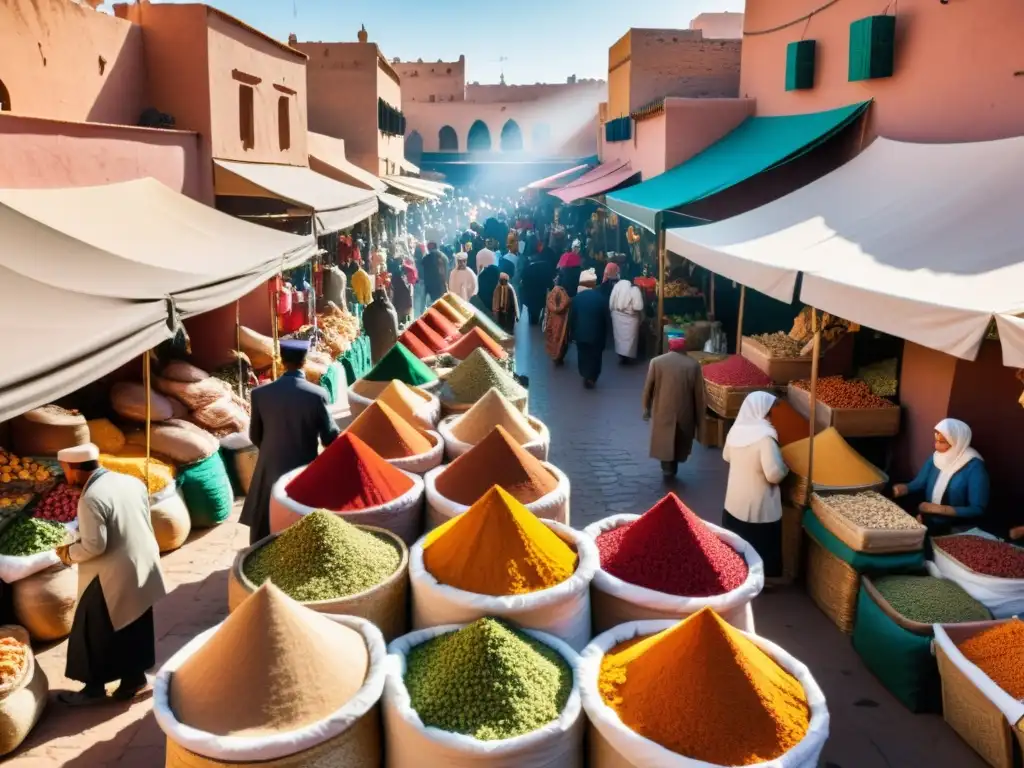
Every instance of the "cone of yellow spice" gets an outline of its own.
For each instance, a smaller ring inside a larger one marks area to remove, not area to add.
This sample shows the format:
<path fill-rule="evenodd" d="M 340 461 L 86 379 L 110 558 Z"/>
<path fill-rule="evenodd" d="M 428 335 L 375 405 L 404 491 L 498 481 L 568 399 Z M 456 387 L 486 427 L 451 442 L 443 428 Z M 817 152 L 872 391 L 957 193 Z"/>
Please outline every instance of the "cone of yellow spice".
<path fill-rule="evenodd" d="M 607 652 L 602 660 L 598 685 L 602 699 L 632 731 L 665 748 L 689 758 L 723 766 L 745 766 L 775 760 L 795 746 L 808 734 L 811 713 L 803 685 L 742 633 L 725 622 L 711 608 L 706 608 L 660 633 L 624 642 Z"/>
<path fill-rule="evenodd" d="M 464 513 L 453 518 L 426 536 L 423 546 L 424 567 L 439 583 L 476 594 L 495 596 L 521 595 L 547 589 L 565 581 L 574 574 L 579 560 L 577 552 L 511 495 L 498 486 L 494 486 Z"/>

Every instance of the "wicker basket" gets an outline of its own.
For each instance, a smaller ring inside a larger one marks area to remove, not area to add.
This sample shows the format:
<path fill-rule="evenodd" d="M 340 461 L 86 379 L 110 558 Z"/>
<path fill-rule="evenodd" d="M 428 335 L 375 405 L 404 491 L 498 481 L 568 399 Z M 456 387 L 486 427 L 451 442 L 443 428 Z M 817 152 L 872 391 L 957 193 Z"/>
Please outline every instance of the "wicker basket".
<path fill-rule="evenodd" d="M 886 554 L 910 552 L 918 551 L 922 549 L 927 528 L 922 525 L 912 530 L 893 530 L 871 529 L 860 526 L 830 506 L 828 502 L 829 496 L 836 494 L 820 495 L 816 493 L 811 495 L 811 508 L 826 529 L 854 551 L 867 553 Z"/>
<path fill-rule="evenodd" d="M 806 587 L 809 595 L 822 612 L 845 634 L 852 634 L 856 612 L 856 604 L 860 583 L 860 579 L 855 569 L 831 553 L 808 532 L 808 551 L 806 571 Z"/>
<path fill-rule="evenodd" d="M 819 430 L 833 426 L 843 437 L 865 437 L 894 436 L 899 433 L 901 418 L 901 411 L 900 407 L 842 409 L 833 408 L 818 400 L 815 409 L 815 421 Z M 788 401 L 801 416 L 809 419 L 810 409 L 810 392 L 791 383 L 788 388 Z"/>
<path fill-rule="evenodd" d="M 725 419 L 736 419 L 743 402 L 750 393 L 757 391 L 767 391 L 775 395 L 777 391 L 775 387 L 738 387 L 721 385 L 705 379 L 705 399 L 707 407 L 715 413 Z"/>
<path fill-rule="evenodd" d="M 782 555 L 783 567 L 782 582 L 791 583 L 799 579 L 802 575 L 803 551 L 803 531 L 802 522 L 803 512 L 800 507 L 784 503 L 782 511 Z"/>
<path fill-rule="evenodd" d="M 809 378 L 811 374 L 812 364 L 811 354 L 804 357 L 775 357 L 764 345 L 748 336 L 743 336 L 741 346 L 741 355 L 756 366 L 778 384 L 786 384 L 792 381 Z"/>
<path fill-rule="evenodd" d="M 809 486 L 808 479 L 790 470 L 782 483 L 781 488 L 783 500 L 798 506 L 804 505 L 807 501 Z M 813 489 L 815 493 L 829 494 L 840 493 L 856 493 L 866 491 L 872 491 L 881 492 L 889 482 L 889 476 L 876 467 L 880 477 L 879 481 L 868 485 L 844 487 L 830 486 L 815 484 Z"/>

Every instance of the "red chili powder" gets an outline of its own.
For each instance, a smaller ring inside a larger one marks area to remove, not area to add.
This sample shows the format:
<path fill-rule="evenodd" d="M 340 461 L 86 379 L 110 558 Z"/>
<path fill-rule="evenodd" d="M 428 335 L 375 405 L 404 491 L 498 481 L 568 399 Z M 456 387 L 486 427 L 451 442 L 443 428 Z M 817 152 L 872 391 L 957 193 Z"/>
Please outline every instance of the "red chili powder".
<path fill-rule="evenodd" d="M 459 360 L 465 360 L 476 348 L 482 348 L 497 360 L 505 360 L 508 355 L 500 345 L 478 327 L 474 327 L 468 333 L 444 351 Z"/>
<path fill-rule="evenodd" d="M 769 420 L 778 433 L 779 445 L 783 446 L 809 437 L 809 421 L 797 412 L 789 402 L 780 398 L 776 402 L 769 416 Z"/>
<path fill-rule="evenodd" d="M 435 352 L 428 347 L 420 338 L 413 333 L 411 328 L 407 328 L 399 337 L 399 341 L 417 357 L 421 359 L 429 358 L 434 356 Z"/>
<path fill-rule="evenodd" d="M 412 333 L 427 347 L 435 354 L 444 349 L 447 345 L 446 340 L 436 332 L 420 318 L 414 322 L 407 328 L 406 333 Z"/>
<path fill-rule="evenodd" d="M 336 512 L 357 511 L 375 507 L 391 502 L 413 488 L 413 480 L 383 459 L 358 437 L 346 432 L 341 435 L 321 454 L 286 486 L 287 495 L 295 501 L 310 507 L 327 509 Z"/>
<path fill-rule="evenodd" d="M 703 369 L 704 379 L 723 386 L 762 387 L 772 385 L 772 379 L 751 362 L 739 355 L 733 355 L 722 361 L 706 365 Z"/>
<path fill-rule="evenodd" d="M 603 570 L 629 583 L 667 594 L 689 597 L 705 597 L 723 594 L 739 587 L 747 579 L 748 569 L 743 558 L 712 531 L 671 492 L 635 521 L 601 534 L 596 540 Z"/>
<path fill-rule="evenodd" d="M 436 309 L 432 307 L 426 310 L 420 319 L 439 335 L 447 339 L 452 340 L 458 338 L 460 334 L 458 327 Z"/>
<path fill-rule="evenodd" d="M 461 315 L 455 308 L 446 301 L 442 299 L 438 299 L 431 307 L 437 311 L 443 316 L 447 318 L 453 325 L 460 328 L 466 322 L 466 318 Z"/>

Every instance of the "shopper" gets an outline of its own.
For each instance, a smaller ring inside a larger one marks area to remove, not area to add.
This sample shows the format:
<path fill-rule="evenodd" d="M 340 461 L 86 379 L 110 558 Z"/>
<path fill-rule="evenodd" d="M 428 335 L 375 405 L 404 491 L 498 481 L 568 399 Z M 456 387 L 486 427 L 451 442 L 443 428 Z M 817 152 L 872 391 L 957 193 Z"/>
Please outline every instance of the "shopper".
<path fill-rule="evenodd" d="M 685 353 L 685 338 L 675 338 L 670 341 L 669 352 L 656 357 L 650 362 L 642 398 L 644 419 L 651 422 L 650 457 L 660 461 L 665 479 L 675 477 L 679 463 L 688 460 L 697 428 L 705 410 L 703 373 L 700 364 Z"/>
<path fill-rule="evenodd" d="M 638 345 L 644 305 L 643 293 L 640 288 L 632 284 L 627 280 L 617 280 L 611 292 L 609 302 L 615 349 L 619 357 L 620 363 L 624 364 L 636 359 L 638 355 Z"/>
<path fill-rule="evenodd" d="M 477 275 L 468 267 L 468 255 L 463 252 L 456 255 L 456 266 L 449 278 L 449 290 L 466 301 L 470 301 L 477 293 L 478 289 Z"/>
<path fill-rule="evenodd" d="M 492 314 L 495 321 L 506 333 L 514 334 L 515 326 L 519 318 L 519 306 L 515 290 L 510 283 L 508 273 L 501 273 L 499 277 L 499 283 L 494 292 L 492 303 Z"/>
<path fill-rule="evenodd" d="M 603 353 L 606 346 L 609 323 L 609 312 L 607 302 L 603 294 L 596 289 L 596 273 L 592 269 L 581 274 L 577 295 L 572 301 L 570 312 L 570 336 L 576 347 L 578 371 L 586 389 L 594 389 L 602 371 Z"/>
<path fill-rule="evenodd" d="M 383 288 L 379 288 L 373 292 L 373 300 L 366 308 L 363 313 L 363 326 L 370 341 L 372 363 L 376 364 L 394 345 L 398 339 L 399 331 L 399 316 L 394 306 L 388 298 L 387 293 Z"/>

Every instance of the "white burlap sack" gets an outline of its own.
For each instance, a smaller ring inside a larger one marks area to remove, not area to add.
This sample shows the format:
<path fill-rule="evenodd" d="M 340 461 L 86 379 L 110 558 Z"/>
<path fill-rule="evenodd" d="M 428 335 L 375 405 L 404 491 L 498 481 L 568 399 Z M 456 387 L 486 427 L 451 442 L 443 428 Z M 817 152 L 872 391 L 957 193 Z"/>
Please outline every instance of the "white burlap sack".
<path fill-rule="evenodd" d="M 153 699 L 155 719 L 170 740 L 196 754 L 210 759 L 242 763 L 269 761 L 297 754 L 316 747 L 345 733 L 376 707 L 381 698 L 385 681 L 387 654 L 383 636 L 372 623 L 356 617 L 323 614 L 328 618 L 360 633 L 365 640 L 369 656 L 369 666 L 366 678 L 361 688 L 344 706 L 326 718 L 294 731 L 255 736 L 223 736 L 207 733 L 179 722 L 170 707 L 170 690 L 174 672 L 216 632 L 220 625 L 203 632 L 188 643 L 163 665 L 155 677 Z M 339 664 L 347 663 L 345 659 L 338 659 Z"/>
<path fill-rule="evenodd" d="M 440 418 L 441 408 L 440 403 L 435 394 L 422 390 L 420 390 L 429 395 L 429 400 L 423 401 L 423 405 L 415 410 L 415 418 L 411 423 L 422 429 L 431 430 L 435 429 Z M 350 386 L 347 391 L 352 418 L 358 417 L 374 400 L 358 393 Z"/>
<path fill-rule="evenodd" d="M 595 574 L 592 584 L 593 611 L 595 631 L 600 632 L 620 624 L 632 621 L 682 619 L 706 607 L 711 607 L 727 622 L 743 631 L 754 632 L 754 618 L 751 603 L 764 588 L 764 570 L 763 561 L 754 548 L 736 534 L 709 523 L 705 523 L 715 534 L 743 557 L 748 567 L 748 578 L 737 588 L 724 594 L 710 597 L 681 597 L 660 592 L 628 583 L 600 569 Z M 583 532 L 595 541 L 600 534 L 638 519 L 638 515 L 623 514 L 608 517 L 585 528 Z"/>
<path fill-rule="evenodd" d="M 590 583 L 599 566 L 599 556 L 593 541 L 585 535 L 557 522 L 545 520 L 546 524 L 562 539 L 573 546 L 579 554 L 579 562 L 574 575 L 561 584 L 534 593 L 504 597 L 476 594 L 439 583 L 424 567 L 423 538 L 410 549 L 410 577 L 412 588 L 413 628 L 418 629 L 449 624 L 466 624 L 487 616 L 506 618 L 519 626 L 544 632 L 559 638 L 577 651 L 585 647 L 590 637 Z"/>
<path fill-rule="evenodd" d="M 1016 700 L 998 685 L 982 670 L 966 658 L 941 625 L 934 624 L 934 643 L 939 646 L 954 666 L 961 672 L 980 690 L 983 695 L 1003 713 L 1011 727 L 1017 724 L 1024 716 L 1024 702 Z M 998 625 L 1002 622 L 990 622 L 993 627 Z"/>
<path fill-rule="evenodd" d="M 615 712 L 605 704 L 598 687 L 601 662 L 606 652 L 623 642 L 656 633 L 677 625 L 677 621 L 635 621 L 618 626 L 596 637 L 581 654 L 580 679 L 582 703 L 592 727 L 590 743 L 590 768 L 721 768 L 716 765 L 685 757 L 654 743 L 625 726 Z M 823 693 L 806 666 L 774 643 L 745 631 L 746 636 L 800 682 L 804 689 L 810 710 L 809 730 L 801 742 L 777 759 L 752 765 L 747 768 L 817 768 L 820 755 L 829 735 L 829 714 Z M 713 729 L 716 724 L 708 722 L 708 728 Z"/>
<path fill-rule="evenodd" d="M 931 575 L 951 580 L 960 586 L 972 597 L 990 610 L 994 618 L 1007 618 L 1024 613 L 1024 579 L 1002 578 L 981 574 L 970 569 L 948 555 L 939 546 L 933 546 L 932 560 L 925 564 Z"/>
<path fill-rule="evenodd" d="M 16 556 L 0 555 L 0 580 L 7 584 L 12 584 L 61 563 L 54 550 L 48 550 L 37 554 L 23 557 Z"/>
<path fill-rule="evenodd" d="M 425 453 L 408 457 L 386 460 L 393 466 L 413 474 L 422 475 L 440 465 L 443 459 L 444 449 L 444 442 L 439 433 L 433 430 L 425 430 L 425 433 L 434 446 Z"/>
<path fill-rule="evenodd" d="M 8 755 L 21 745 L 39 720 L 46 706 L 49 690 L 47 676 L 37 661 L 33 650 L 28 647 L 25 670 L 21 677 L 0 693 L 0 758 Z M 0 630 L 1 636 L 12 637 L 26 645 L 31 641 L 28 632 L 20 626 L 4 625 Z"/>
<path fill-rule="evenodd" d="M 172 484 L 150 497 L 150 518 L 156 540 L 161 554 L 177 550 L 184 544 L 191 532 L 191 519 L 182 492 Z"/>
<path fill-rule="evenodd" d="M 411 489 L 388 504 L 360 511 L 335 513 L 350 523 L 378 527 L 388 530 L 397 535 L 410 547 L 422 533 L 422 519 L 424 491 L 424 481 L 420 476 L 405 472 L 414 481 Z M 285 489 L 292 479 L 305 469 L 305 465 L 284 475 L 273 485 L 270 506 L 270 533 L 282 531 L 316 509 L 302 504 L 288 497 Z"/>
<path fill-rule="evenodd" d="M 533 502 L 524 506 L 536 516 L 545 519 L 549 519 L 566 525 L 570 525 L 570 482 L 568 477 L 553 465 L 546 462 L 542 465 L 553 474 L 558 482 L 556 488 L 548 494 Z M 449 465 L 443 465 L 426 473 L 424 480 L 426 485 L 427 529 L 431 530 L 441 525 L 450 519 L 468 510 L 468 506 L 456 502 L 443 496 L 436 488 L 436 479 Z"/>
<path fill-rule="evenodd" d="M 485 768 L 583 768 L 583 737 L 585 729 L 579 690 L 578 655 L 569 646 L 552 636 L 532 630 L 524 630 L 527 634 L 557 650 L 574 670 L 574 687 L 559 719 L 531 733 L 504 740 L 486 741 L 425 726 L 412 706 L 403 680 L 406 668 L 406 656 L 411 649 L 439 635 L 461 629 L 463 625 L 449 625 L 415 631 L 390 643 L 384 697 L 386 768 Z"/>
<path fill-rule="evenodd" d="M 460 418 L 465 414 L 454 414 L 441 420 L 437 428 L 445 443 L 445 455 L 448 461 L 452 461 L 470 450 L 474 445 L 458 440 L 453 434 L 452 429 Z M 539 434 L 539 439 L 521 445 L 529 453 L 542 461 L 547 461 L 551 442 L 550 432 L 546 425 L 535 417 L 527 417 L 529 423 Z"/>

